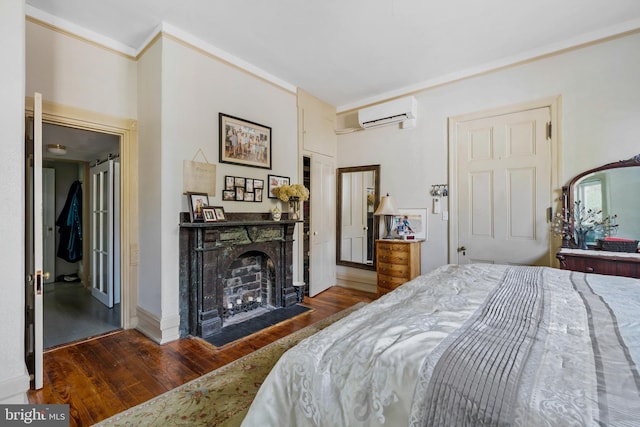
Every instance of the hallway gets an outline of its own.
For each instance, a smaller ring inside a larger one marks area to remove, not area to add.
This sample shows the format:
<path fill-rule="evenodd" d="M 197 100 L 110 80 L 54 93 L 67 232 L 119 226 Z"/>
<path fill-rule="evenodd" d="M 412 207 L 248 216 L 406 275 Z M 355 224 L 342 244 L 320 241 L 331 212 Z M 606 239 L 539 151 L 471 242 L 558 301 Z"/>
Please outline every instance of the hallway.
<path fill-rule="evenodd" d="M 120 304 L 116 304 L 111 310 L 91 296 L 91 291 L 83 286 L 81 282 L 58 282 L 44 285 L 44 311 L 43 315 L 44 333 L 44 348 L 47 349 L 120 329 Z"/>

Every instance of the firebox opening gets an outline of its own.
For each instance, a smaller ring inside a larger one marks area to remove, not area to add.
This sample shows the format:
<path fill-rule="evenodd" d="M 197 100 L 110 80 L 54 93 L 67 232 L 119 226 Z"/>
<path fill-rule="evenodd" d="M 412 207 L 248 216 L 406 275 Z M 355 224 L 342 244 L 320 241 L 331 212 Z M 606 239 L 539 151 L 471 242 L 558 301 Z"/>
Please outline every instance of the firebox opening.
<path fill-rule="evenodd" d="M 265 253 L 253 251 L 242 254 L 233 261 L 223 280 L 223 327 L 242 322 L 275 309 L 276 302 L 275 297 L 275 267 L 273 262 Z"/>

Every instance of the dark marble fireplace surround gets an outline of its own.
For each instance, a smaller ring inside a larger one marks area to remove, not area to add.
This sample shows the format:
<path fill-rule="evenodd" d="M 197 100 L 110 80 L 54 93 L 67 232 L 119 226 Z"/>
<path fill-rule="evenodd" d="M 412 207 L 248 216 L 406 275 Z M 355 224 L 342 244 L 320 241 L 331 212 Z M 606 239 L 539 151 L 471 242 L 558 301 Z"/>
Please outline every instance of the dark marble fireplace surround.
<path fill-rule="evenodd" d="M 297 221 L 285 219 L 273 221 L 267 213 L 227 213 L 227 222 L 193 223 L 188 222 L 188 214 L 181 213 L 180 232 L 179 238 L 180 246 L 180 295 L 180 336 L 185 337 L 190 335 L 206 338 L 221 331 L 223 325 L 224 303 L 224 281 L 233 263 L 244 256 L 261 254 L 273 263 L 274 271 L 270 304 L 276 307 L 286 307 L 294 305 L 298 301 L 292 278 L 293 248 L 293 234 Z"/>

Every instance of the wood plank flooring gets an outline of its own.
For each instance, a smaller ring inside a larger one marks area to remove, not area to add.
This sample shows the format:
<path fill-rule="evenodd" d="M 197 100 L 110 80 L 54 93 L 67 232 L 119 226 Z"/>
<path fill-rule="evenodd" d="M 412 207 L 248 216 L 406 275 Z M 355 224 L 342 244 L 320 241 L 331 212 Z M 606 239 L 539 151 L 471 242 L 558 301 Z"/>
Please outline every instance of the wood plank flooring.
<path fill-rule="evenodd" d="M 369 302 L 376 298 L 375 294 L 334 286 L 313 298 L 306 297 L 303 304 L 314 309 L 296 317 L 242 339 L 217 348 L 197 338 L 186 338 L 159 346 L 136 330 L 121 331 L 48 351 L 44 355 L 44 387 L 40 390 L 28 392 L 29 402 L 35 404 L 70 404 L 70 426 L 88 426 L 145 401 L 229 363 L 274 341 L 362 301 Z"/>

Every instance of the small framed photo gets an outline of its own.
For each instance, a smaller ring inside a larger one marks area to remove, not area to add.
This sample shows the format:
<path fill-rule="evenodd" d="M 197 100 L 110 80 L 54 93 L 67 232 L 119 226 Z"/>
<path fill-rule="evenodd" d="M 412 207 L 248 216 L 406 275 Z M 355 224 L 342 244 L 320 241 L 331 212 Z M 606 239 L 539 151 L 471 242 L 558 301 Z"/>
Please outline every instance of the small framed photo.
<path fill-rule="evenodd" d="M 189 209 L 191 222 L 204 222 L 203 208 L 209 205 L 208 199 L 208 195 L 204 193 L 187 192 L 187 197 L 189 204 Z"/>
<path fill-rule="evenodd" d="M 254 193 L 252 192 L 248 192 L 248 191 L 244 193 L 244 201 L 249 202 L 253 202 L 254 200 Z"/>
<path fill-rule="evenodd" d="M 225 185 L 224 190 L 228 191 L 229 190 L 234 190 L 235 186 L 235 177 L 233 176 L 225 176 Z"/>
<path fill-rule="evenodd" d="M 262 202 L 263 198 L 263 189 L 261 188 L 255 188 L 254 191 L 254 201 L 257 202 Z"/>
<path fill-rule="evenodd" d="M 243 177 L 235 177 L 234 180 L 234 186 L 237 187 L 244 187 L 245 185 L 245 178 Z"/>
<path fill-rule="evenodd" d="M 204 208 L 203 209 L 204 221 L 207 222 L 215 222 L 216 220 L 215 212 L 213 208 L 211 207 L 206 207 Z"/>
<path fill-rule="evenodd" d="M 215 211 L 215 216 L 217 221 L 226 221 L 226 217 L 225 213 L 224 208 L 220 206 L 215 206 L 217 207 L 213 207 L 214 213 Z"/>
<path fill-rule="evenodd" d="M 224 190 L 223 193 L 223 201 L 234 201 L 236 193 L 235 190 Z"/>
<path fill-rule="evenodd" d="M 254 179 L 253 182 L 254 189 L 260 189 L 264 188 L 264 180 L 260 179 Z"/>
<path fill-rule="evenodd" d="M 229 163 L 253 167 L 271 169 L 271 146 L 272 130 L 270 127 L 221 113 L 219 113 L 219 159 L 221 163 Z"/>
<path fill-rule="evenodd" d="M 245 190 L 246 192 L 251 193 L 254 191 L 254 180 L 249 178 L 247 178 L 245 184 Z"/>
<path fill-rule="evenodd" d="M 273 192 L 274 189 L 283 185 L 290 185 L 290 178 L 288 177 L 273 175 L 268 175 L 268 198 L 278 199 Z"/>
<path fill-rule="evenodd" d="M 406 240 L 427 240 L 427 209 L 398 209 L 400 214 L 394 217 L 393 230 L 397 237 Z"/>
<path fill-rule="evenodd" d="M 245 190 L 244 192 L 244 187 L 236 187 L 235 192 L 235 200 L 238 201 L 242 201 L 244 200 Z"/>

